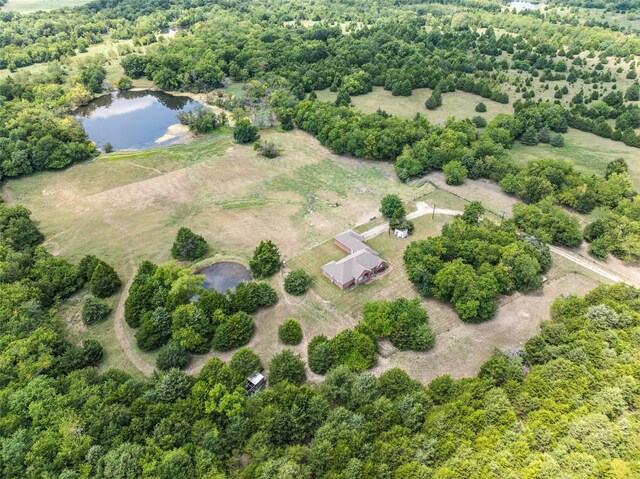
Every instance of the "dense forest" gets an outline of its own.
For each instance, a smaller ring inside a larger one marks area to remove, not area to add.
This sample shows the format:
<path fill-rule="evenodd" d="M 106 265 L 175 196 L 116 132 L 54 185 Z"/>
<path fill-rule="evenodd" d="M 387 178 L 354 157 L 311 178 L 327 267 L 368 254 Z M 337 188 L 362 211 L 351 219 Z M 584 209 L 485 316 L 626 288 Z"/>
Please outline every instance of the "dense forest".
<path fill-rule="evenodd" d="M 154 372 L 147 379 L 104 367 L 104 345 L 93 339 L 71 341 L 64 326 L 63 305 L 82 292 L 81 322 L 88 327 L 103 322 L 113 313 L 113 300 L 126 282 L 106 260 L 89 253 L 75 262 L 53 253 L 27 207 L 0 202 L 0 476 L 8 478 L 107 479 L 253 478 L 404 479 L 502 478 L 617 479 L 640 477 L 640 356 L 640 290 L 624 283 L 599 286 L 584 296 L 559 295 L 537 334 L 520 347 L 496 350 L 473 377 L 458 379 L 446 374 L 423 385 L 401 369 L 374 370 L 386 347 L 413 354 L 432 350 L 439 341 L 420 298 L 433 298 L 450 305 L 464 324 L 490 321 L 503 298 L 539 291 L 552 264 L 550 245 L 574 249 L 586 240 L 589 254 L 604 262 L 612 255 L 630 265 L 640 261 L 640 198 L 634 186 L 635 164 L 622 158 L 609 161 L 598 171 L 566 159 L 547 158 L 516 161 L 515 154 L 539 147 L 565 153 L 570 132 L 578 130 L 619 147 L 640 148 L 640 85 L 636 74 L 640 53 L 640 5 L 635 0 L 555 1 L 521 10 L 496 0 L 391 1 L 202 0 L 96 0 L 77 7 L 29 14 L 0 9 L 0 181 L 71 167 L 103 154 L 87 135 L 75 111 L 103 93 L 139 87 L 198 95 L 225 112 L 203 108 L 177 116 L 199 140 L 214 132 L 238 144 L 252 144 L 264 162 L 282 155 L 280 145 L 259 139 L 259 127 L 285 133 L 298 128 L 340 156 L 385 162 L 398 186 L 437 171 L 452 188 L 471 180 L 485 180 L 515 202 L 511 218 L 491 219 L 487 206 L 473 200 L 434 236 L 409 243 L 395 268 L 404 268 L 416 296 L 364 302 L 356 320 L 333 336 L 304 337 L 299 321 L 283 316 L 275 339 L 287 346 L 266 362 L 248 347 L 260 315 L 288 295 L 303 296 L 315 281 L 303 268 L 290 271 L 283 283 L 284 293 L 273 286 L 285 259 L 272 241 L 260 242 L 247 262 L 255 279 L 226 292 L 206 291 L 191 266 L 212 252 L 204 237 L 181 227 L 167 262 L 139 260 L 123 301 L 123 316 L 138 350 L 157 353 Z M 356 108 L 353 100 L 377 92 L 404 99 L 429 91 L 417 114 L 403 116 Z M 466 94 L 477 100 L 474 116 L 429 121 L 428 114 L 446 109 L 446 95 Z M 414 229 L 399 198 L 399 208 L 383 216 L 394 225 Z M 253 395 L 244 388 L 248 375 L 264 373 L 268 387 Z M 209 359 L 196 374 L 184 371 L 194 358 L 212 351 L 229 356 Z M 488 116 L 487 105 L 510 109 Z M 331 92 L 336 101 L 318 99 Z M 291 348 L 301 345 L 304 357 Z"/>

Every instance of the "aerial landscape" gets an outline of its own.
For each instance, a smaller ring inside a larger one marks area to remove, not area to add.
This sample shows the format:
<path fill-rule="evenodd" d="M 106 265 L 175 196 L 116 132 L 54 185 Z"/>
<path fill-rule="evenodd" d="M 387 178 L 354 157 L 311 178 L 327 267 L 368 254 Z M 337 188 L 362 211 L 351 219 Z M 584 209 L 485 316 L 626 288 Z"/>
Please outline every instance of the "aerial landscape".
<path fill-rule="evenodd" d="M 64 479 L 273 479 L 640 479 L 640 2 L 636 0 L 553 0 L 546 2 L 491 0 L 0 0 L 0 478 Z"/>

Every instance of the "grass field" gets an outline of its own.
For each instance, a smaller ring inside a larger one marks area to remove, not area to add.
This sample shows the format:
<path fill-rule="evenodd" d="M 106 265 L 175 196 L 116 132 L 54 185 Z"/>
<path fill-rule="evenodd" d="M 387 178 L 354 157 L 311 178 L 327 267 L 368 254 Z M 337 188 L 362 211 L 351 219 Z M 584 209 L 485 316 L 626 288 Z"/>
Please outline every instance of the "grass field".
<path fill-rule="evenodd" d="M 429 110 L 423 105 L 433 91 L 426 88 L 414 89 L 411 96 L 406 97 L 400 96 L 394 96 L 388 91 L 381 87 L 374 87 L 373 91 L 367 94 L 352 97 L 352 104 L 357 108 L 366 113 L 374 113 L 380 108 L 395 116 L 411 118 L 418 112 L 422 114 L 433 123 L 442 124 L 449 116 L 454 116 L 459 119 L 468 118 L 478 115 L 484 116 L 488 121 L 500 113 L 513 113 L 513 106 L 501 104 L 479 96 L 459 91 L 442 94 L 443 105 L 435 110 Z M 337 94 L 327 89 L 317 92 L 318 98 L 324 101 L 335 101 Z M 482 101 L 487 107 L 487 112 L 480 114 L 475 112 L 475 106 Z"/>
<path fill-rule="evenodd" d="M 79 6 L 87 3 L 91 0 L 8 0 L 6 4 L 0 8 L 0 10 L 7 11 L 13 11 L 25 14 L 40 11 L 48 11 L 61 8 Z"/>
<path fill-rule="evenodd" d="M 1 194 L 9 204 L 25 204 L 47 237 L 46 246 L 53 252 L 76 262 L 86 253 L 96 254 L 114 265 L 125 282 L 131 275 L 135 264 L 141 260 L 166 261 L 177 229 L 184 225 L 203 235 L 212 247 L 212 255 L 222 258 L 231 256 L 246 260 L 260 239 L 271 239 L 280 247 L 287 269 L 270 280 L 281 298 L 275 306 L 256 313 L 256 333 L 249 344 L 265 362 L 286 346 L 277 341 L 277 326 L 291 316 L 301 321 L 305 340 L 293 349 L 305 357 L 307 341 L 319 333 L 331 337 L 346 327 L 353 327 L 360 319 L 363 305 L 370 300 L 418 296 L 405 274 L 401 258 L 409 241 L 382 234 L 368 241 L 390 264 L 388 274 L 372 283 L 341 291 L 320 274 L 321 265 L 345 255 L 330 239 L 348 227 L 364 231 L 381 223 L 378 210 L 380 198 L 387 193 L 398 193 L 413 212 L 416 199 L 441 208 L 460 210 L 470 200 L 481 199 L 497 217 L 515 201 L 490 182 L 470 181 L 459 187 L 446 186 L 440 172 L 408 185 L 397 182 L 391 164 L 348 158 L 331 154 L 314 139 L 301 131 L 282 133 L 263 131 L 261 135 L 284 146 L 284 155 L 275 159 L 260 158 L 251 146 L 235 145 L 228 130 L 181 145 L 140 152 L 116 152 L 59 172 L 46 172 L 6 182 Z M 423 382 L 445 372 L 460 376 L 473 375 L 495 347 L 514 347 L 536 332 L 540 321 L 547 317 L 551 299 L 563 292 L 584 293 L 597 282 L 561 259 L 555 263 L 543 293 L 505 297 L 495 320 L 480 326 L 463 324 L 449 306 L 431 299 L 422 300 L 438 338 L 435 350 L 428 353 L 401 353 L 383 344 L 376 372 L 400 365 Z M 65 330 L 74 342 L 93 337 L 105 345 L 106 357 L 103 367 L 117 367 L 136 372 L 123 347 L 141 361 L 153 366 L 156 356 L 119 343 L 115 338 L 113 318 L 87 329 L 79 319 L 81 293 L 62 306 Z M 287 295 L 283 290 L 284 274 L 295 267 L 304 267 L 315 279 L 312 291 L 300 298 Z M 452 216 L 428 215 L 415 219 L 416 230 L 412 240 L 434 236 Z M 194 373 L 212 356 L 229 359 L 232 353 L 210 353 L 196 358 L 188 369 Z M 127 338 L 134 333 L 124 325 Z M 111 298 L 114 308 L 120 297 Z M 480 345 L 475 337 L 482 332 Z"/>
<path fill-rule="evenodd" d="M 555 148 L 545 144 L 540 144 L 534 147 L 526 146 L 516 143 L 511 151 L 511 155 L 516 164 L 524 165 L 532 159 L 545 158 L 555 158 L 569 160 L 582 172 L 604 175 L 607 163 L 618 158 L 622 158 L 626 160 L 629 166 L 631 179 L 636 189 L 640 187 L 640 150 L 627 146 L 622 143 L 603 138 L 586 132 L 570 129 L 568 133 L 564 135 L 565 139 L 565 146 L 561 148 Z"/>
<path fill-rule="evenodd" d="M 333 155 L 305 133 L 297 131 L 288 133 L 262 132 L 262 136 L 283 145 L 284 155 L 275 159 L 266 159 L 258 155 L 250 145 L 235 145 L 229 132 L 194 140 L 190 144 L 139 152 L 115 152 L 61 171 L 49 171 L 7 182 L 2 189 L 2 196 L 7 202 L 25 204 L 33 213 L 33 217 L 47 237 L 46 246 L 53 252 L 74 261 L 89 253 L 96 254 L 115 266 L 124 281 L 129 278 L 134 264 L 146 258 L 159 263 L 166 260 L 178 227 L 187 226 L 205 236 L 215 254 L 247 257 L 260 240 L 270 238 L 278 245 L 286 260 L 350 227 L 354 227 L 376 215 L 381 195 L 396 192 L 406 201 L 412 201 L 423 189 L 397 182 L 389 163 L 365 162 Z M 110 321 L 86 333 L 101 336 L 104 342 L 115 343 L 109 335 Z M 125 359 L 114 350 L 105 365 L 126 367 Z"/>

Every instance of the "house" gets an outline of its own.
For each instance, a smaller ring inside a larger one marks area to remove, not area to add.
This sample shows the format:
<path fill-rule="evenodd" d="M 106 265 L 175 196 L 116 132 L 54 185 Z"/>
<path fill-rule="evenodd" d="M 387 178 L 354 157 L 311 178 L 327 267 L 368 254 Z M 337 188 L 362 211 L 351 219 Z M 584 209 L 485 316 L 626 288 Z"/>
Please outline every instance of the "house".
<path fill-rule="evenodd" d="M 355 284 L 360 284 L 366 282 L 378 273 L 386 268 L 387 264 L 379 255 L 376 251 L 364 244 L 365 238 L 351 230 L 347 230 L 334 238 L 337 245 L 349 255 L 338 261 L 332 261 L 326 264 L 322 268 L 323 274 L 339 287 L 344 289 Z"/>
<path fill-rule="evenodd" d="M 406 229 L 395 229 L 394 232 L 394 236 L 398 237 L 403 239 L 408 237 L 409 235 L 409 233 L 408 229 L 404 228 Z"/>
<path fill-rule="evenodd" d="M 250 395 L 260 390 L 266 384 L 266 380 L 263 374 L 257 373 L 253 376 L 247 378 L 247 382 L 245 386 L 245 389 L 249 395 Z"/>

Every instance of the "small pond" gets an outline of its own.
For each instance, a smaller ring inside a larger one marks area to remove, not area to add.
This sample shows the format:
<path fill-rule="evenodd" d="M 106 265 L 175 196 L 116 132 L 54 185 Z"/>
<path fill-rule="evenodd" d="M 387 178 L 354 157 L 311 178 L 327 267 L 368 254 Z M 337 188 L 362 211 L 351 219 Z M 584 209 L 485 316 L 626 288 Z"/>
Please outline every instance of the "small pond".
<path fill-rule="evenodd" d="M 234 291 L 237 285 L 242 282 L 247 282 L 252 279 L 251 274 L 249 269 L 240 263 L 226 261 L 216 263 L 197 272 L 197 274 L 201 274 L 205 276 L 204 287 L 208 290 L 215 290 L 221 293 L 225 293 L 229 289 Z"/>
<path fill-rule="evenodd" d="M 141 149 L 172 144 L 184 138 L 186 128 L 178 123 L 177 114 L 181 111 L 190 111 L 202 105 L 187 97 L 170 95 L 166 93 L 148 90 L 144 91 L 128 91 L 104 95 L 92 101 L 87 105 L 76 110 L 76 116 L 82 123 L 89 137 L 100 148 L 107 142 L 112 144 L 114 150 L 127 149 Z"/>

